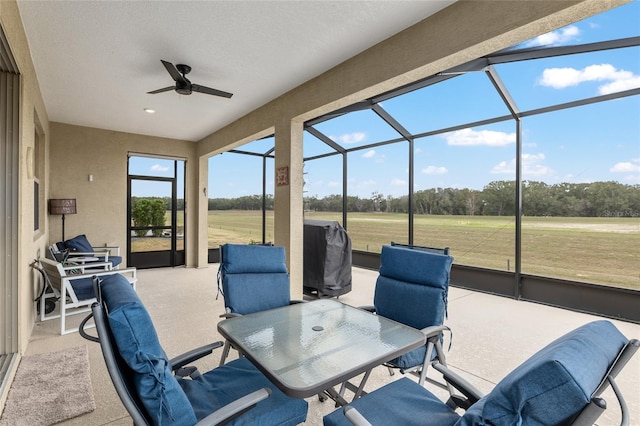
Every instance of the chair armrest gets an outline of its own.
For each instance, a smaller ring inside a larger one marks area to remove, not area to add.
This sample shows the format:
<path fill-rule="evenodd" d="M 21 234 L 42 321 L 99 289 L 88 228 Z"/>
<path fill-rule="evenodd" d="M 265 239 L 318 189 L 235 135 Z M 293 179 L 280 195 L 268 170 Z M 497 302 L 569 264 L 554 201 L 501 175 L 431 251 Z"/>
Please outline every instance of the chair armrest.
<path fill-rule="evenodd" d="M 184 366 L 207 355 L 211 354 L 213 350 L 223 346 L 223 342 L 220 341 L 196 348 L 175 357 L 169 360 L 173 372 Z"/>
<path fill-rule="evenodd" d="M 81 252 L 77 251 L 71 252 L 68 253 L 68 257 L 82 257 L 86 256 L 101 257 L 108 257 L 110 254 L 110 252 L 105 250 L 99 251 L 101 250 L 95 250 L 97 251 L 85 252 Z"/>
<path fill-rule="evenodd" d="M 444 325 L 441 325 L 437 326 L 431 326 L 421 329 L 421 332 L 423 332 L 427 338 L 427 339 L 441 335 L 443 331 L 450 331 L 449 327 Z"/>
<path fill-rule="evenodd" d="M 92 246 L 92 248 L 96 251 L 107 251 L 111 254 L 109 255 L 114 255 L 119 256 L 120 254 L 120 247 L 118 246 L 110 246 L 104 245 L 106 246 Z"/>
<path fill-rule="evenodd" d="M 366 420 L 366 418 L 353 407 L 349 406 L 345 406 L 343 411 L 345 416 L 350 423 L 355 426 L 372 426 L 371 423 Z"/>
<path fill-rule="evenodd" d="M 61 276 L 61 282 L 66 282 L 70 284 L 71 281 L 81 278 L 90 278 L 103 276 L 117 274 L 125 275 L 125 277 L 130 283 L 134 289 L 136 289 L 137 277 L 137 269 L 133 267 L 131 268 L 122 269 L 116 270 L 108 270 L 88 271 L 84 273 L 80 274 L 73 274 L 69 275 Z M 70 269 L 82 269 L 77 266 L 75 268 L 73 267 Z M 128 273 L 129 277 L 126 276 Z"/>
<path fill-rule="evenodd" d="M 232 418 L 249 410 L 255 406 L 259 402 L 269 397 L 271 393 L 271 390 L 267 388 L 262 388 L 247 395 L 215 411 L 195 424 L 198 426 L 211 426 L 225 423 Z"/>
<path fill-rule="evenodd" d="M 69 271 L 87 268 L 93 268 L 106 267 L 111 266 L 111 262 L 98 262 L 92 263 L 88 265 L 84 263 L 78 262 L 78 264 L 61 266 L 64 271 Z M 89 272 L 81 274 L 76 274 L 68 275 L 75 278 L 81 275 L 93 275 Z M 108 271 L 112 273 L 115 271 Z"/>
<path fill-rule="evenodd" d="M 471 406 L 485 395 L 473 385 L 462 377 L 453 371 L 436 361 L 432 363 L 432 367 L 443 375 L 444 380 L 452 385 L 466 397 Z"/>
<path fill-rule="evenodd" d="M 362 306 L 360 306 L 357 308 L 373 313 L 377 312 L 376 311 L 375 306 L 371 305 L 366 305 Z"/>

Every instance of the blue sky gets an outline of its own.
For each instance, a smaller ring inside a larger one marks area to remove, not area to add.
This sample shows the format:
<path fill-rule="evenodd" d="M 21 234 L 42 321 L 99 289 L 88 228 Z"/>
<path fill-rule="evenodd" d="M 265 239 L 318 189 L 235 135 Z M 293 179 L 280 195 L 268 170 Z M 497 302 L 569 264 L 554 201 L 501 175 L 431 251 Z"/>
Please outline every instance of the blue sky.
<path fill-rule="evenodd" d="M 529 117 L 523 118 L 523 178 L 549 183 L 570 182 L 616 181 L 626 184 L 640 184 L 640 96 L 622 99 Z M 604 94 L 640 87 L 640 47 L 599 53 L 594 53 L 500 65 L 495 68 L 521 111 L 529 110 Z M 417 140 L 414 145 L 415 173 L 414 190 L 438 187 L 449 187 L 480 189 L 493 180 L 514 180 L 516 128 L 513 120 L 486 126 L 470 128 Z M 382 103 L 382 107 L 411 132 L 416 134 L 508 114 L 507 110 L 483 72 L 464 75 Z M 401 196 L 408 192 L 408 144 L 403 142 L 349 153 L 348 194 L 368 198 L 375 192 L 388 196 Z M 640 0 L 522 43 L 519 47 L 548 46 L 580 44 L 640 35 Z M 262 175 L 260 158 L 227 153 L 210 158 L 209 198 L 230 198 L 261 193 Z M 371 111 L 362 111 L 322 123 L 316 128 L 348 149 L 400 137 Z M 305 162 L 305 195 L 321 197 L 342 192 L 342 159 L 338 156 Z M 329 149 L 311 135 L 305 134 L 304 157 L 327 153 Z M 252 142 L 240 149 L 262 153 L 272 147 L 272 140 Z M 273 193 L 273 162 L 268 160 L 267 179 L 268 192 Z M 149 161 L 139 168 L 162 168 L 162 164 Z"/>

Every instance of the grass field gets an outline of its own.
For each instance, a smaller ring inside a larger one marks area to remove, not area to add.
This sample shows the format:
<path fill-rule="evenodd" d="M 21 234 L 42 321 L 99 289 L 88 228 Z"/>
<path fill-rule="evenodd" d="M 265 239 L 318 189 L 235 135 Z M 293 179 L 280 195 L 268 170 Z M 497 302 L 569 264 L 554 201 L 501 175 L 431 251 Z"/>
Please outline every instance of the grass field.
<path fill-rule="evenodd" d="M 587 282 L 640 290 L 640 218 L 602 218 L 524 217 L 522 221 L 522 269 L 523 273 Z M 461 216 L 429 216 L 415 215 L 414 220 L 414 244 L 450 248 L 455 263 L 501 270 L 515 270 L 515 219 L 511 217 Z M 349 213 L 347 230 L 352 242 L 353 249 L 380 253 L 381 246 L 391 241 L 407 242 L 408 224 L 407 214 L 369 213 Z M 214 248 L 225 243 L 239 243 L 262 242 L 262 217 L 260 211 L 209 211 L 208 230 L 209 247 Z M 308 213 L 304 218 L 342 221 L 341 213 Z M 273 212 L 267 212 L 266 241 L 273 241 Z"/>

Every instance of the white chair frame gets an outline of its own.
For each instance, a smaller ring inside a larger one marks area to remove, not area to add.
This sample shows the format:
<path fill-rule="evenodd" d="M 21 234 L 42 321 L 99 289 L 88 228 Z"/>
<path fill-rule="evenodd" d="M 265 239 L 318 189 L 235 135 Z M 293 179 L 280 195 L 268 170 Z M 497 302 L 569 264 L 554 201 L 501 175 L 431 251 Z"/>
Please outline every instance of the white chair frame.
<path fill-rule="evenodd" d="M 66 328 L 66 317 L 73 315 L 89 312 L 92 304 L 96 302 L 96 298 L 79 300 L 71 284 L 74 279 L 97 277 L 118 273 L 124 275 L 135 290 L 137 281 L 137 268 L 130 268 L 111 270 L 109 262 L 101 262 L 93 263 L 89 266 L 80 263 L 67 265 L 45 258 L 40 258 L 39 262 L 44 272 L 44 279 L 49 281 L 42 284 L 50 287 L 51 291 L 45 291 L 40 298 L 40 320 L 45 321 L 60 318 L 60 335 L 77 332 L 79 328 Z M 45 309 L 46 301 L 53 298 L 60 302 L 59 313 L 50 315 L 46 314 Z M 98 267 L 107 269 L 91 269 Z"/>

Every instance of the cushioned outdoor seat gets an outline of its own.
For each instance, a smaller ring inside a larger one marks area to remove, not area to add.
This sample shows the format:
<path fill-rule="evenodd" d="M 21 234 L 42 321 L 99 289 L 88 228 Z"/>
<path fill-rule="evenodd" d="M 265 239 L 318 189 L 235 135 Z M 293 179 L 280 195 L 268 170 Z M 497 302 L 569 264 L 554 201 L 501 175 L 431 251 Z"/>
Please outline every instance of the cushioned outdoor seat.
<path fill-rule="evenodd" d="M 91 308 L 98 332 L 98 339 L 93 338 L 81 330 L 83 337 L 100 342 L 107 367 L 119 396 L 136 424 L 167 425 L 219 424 L 250 425 L 296 425 L 306 420 L 307 401 L 288 397 L 279 390 L 245 358 L 238 359 L 201 375 L 196 369 L 186 365 L 222 346 L 221 341 L 193 350 L 173 359 L 169 360 L 160 344 L 150 317 L 135 291 L 117 275 L 95 283 L 99 301 Z"/>
<path fill-rule="evenodd" d="M 471 406 L 462 414 L 457 413 L 424 388 L 404 378 L 383 387 L 349 404 L 354 410 L 346 410 L 349 419 L 345 416 L 345 412 L 342 408 L 324 417 L 325 426 L 359 424 L 378 424 L 458 426 L 485 425 L 522 425 L 593 424 L 606 406 L 600 395 L 611 383 L 621 406 L 625 418 L 626 405 L 615 384 L 615 377 L 637 350 L 640 344 L 638 340 L 627 340 L 611 322 L 602 320 L 587 324 L 557 339 L 535 354 L 500 381 L 489 394 L 483 396 L 471 385 L 445 367 L 437 367 L 467 398 L 464 405 Z"/>
<path fill-rule="evenodd" d="M 225 244 L 220 246 L 221 263 L 219 271 L 225 306 L 227 313 L 242 315 L 288 305 L 290 301 L 290 286 L 284 247 L 275 246 L 253 245 Z"/>
<path fill-rule="evenodd" d="M 446 385 L 426 377 L 427 369 L 431 361 L 438 359 L 441 364 L 446 365 L 445 355 L 442 346 L 443 333 L 449 329 L 444 324 L 446 313 L 449 280 L 453 257 L 443 254 L 446 249 L 441 250 L 416 246 L 400 245 L 386 245 L 382 247 L 379 274 L 376 283 L 373 306 L 364 306 L 363 308 L 380 315 L 424 331 L 427 336 L 427 344 L 385 363 L 386 367 L 399 369 L 404 373 L 412 373 L 418 376 L 420 385 L 427 381 L 446 387 L 452 393 L 452 389 Z"/>
<path fill-rule="evenodd" d="M 76 265 L 68 265 L 45 258 L 40 258 L 37 263 L 45 281 L 45 290 L 39 299 L 40 317 L 41 321 L 60 318 L 60 333 L 65 334 L 77 331 L 77 328 L 67 328 L 67 317 L 74 315 L 88 312 L 90 306 L 96 301 L 95 296 L 92 277 L 97 276 L 104 277 L 105 275 L 122 274 L 126 277 L 125 279 L 134 289 L 137 279 L 137 272 L 135 268 L 130 268 L 114 270 L 107 263 L 96 263 L 96 270 L 84 271 Z M 46 309 L 46 304 L 51 303 L 55 309 L 55 302 L 59 303 L 59 312 L 52 312 Z"/>
<path fill-rule="evenodd" d="M 107 268 L 100 266 L 96 266 L 96 268 L 109 269 L 117 268 L 121 264 L 123 259 L 120 255 L 120 251 L 119 247 L 111 246 L 98 247 L 91 244 L 84 233 L 68 240 L 56 243 L 52 248 L 52 255 L 57 261 L 63 261 L 55 254 L 65 252 L 67 256 L 66 260 L 70 262 L 75 262 L 86 266 L 86 269 L 92 268 L 91 263 L 94 263 L 94 266 L 102 262 L 108 262 L 111 266 Z"/>
<path fill-rule="evenodd" d="M 220 265 L 218 273 L 218 290 L 223 294 L 226 313 L 220 316 L 227 318 L 276 308 L 299 302 L 290 300 L 290 286 L 288 270 L 286 264 L 286 257 L 285 248 L 281 246 L 225 244 L 220 246 Z M 220 365 L 224 364 L 230 350 L 230 344 L 226 341 L 221 358 Z"/>

